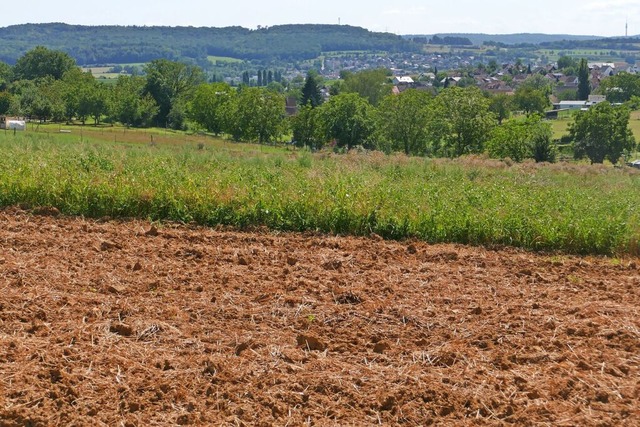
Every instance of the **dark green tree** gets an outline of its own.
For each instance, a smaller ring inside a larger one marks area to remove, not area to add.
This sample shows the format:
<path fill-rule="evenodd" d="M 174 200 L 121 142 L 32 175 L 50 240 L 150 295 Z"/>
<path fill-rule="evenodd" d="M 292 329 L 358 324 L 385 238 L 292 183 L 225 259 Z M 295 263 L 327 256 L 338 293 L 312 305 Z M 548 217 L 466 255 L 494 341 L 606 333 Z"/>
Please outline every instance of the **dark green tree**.
<path fill-rule="evenodd" d="M 536 90 L 540 92 L 545 96 L 549 96 L 552 92 L 552 87 L 550 81 L 544 76 L 540 74 L 535 74 L 527 77 L 519 86 L 519 88 Z"/>
<path fill-rule="evenodd" d="M 376 106 L 382 98 L 391 93 L 392 86 L 389 80 L 389 70 L 378 68 L 380 69 L 366 70 L 357 73 L 345 72 L 341 72 L 341 77 L 344 81 L 342 91 L 350 93 L 356 93 L 367 100 L 371 105 Z"/>
<path fill-rule="evenodd" d="M 558 59 L 557 64 L 559 70 L 564 70 L 568 68 L 574 68 L 578 66 L 578 64 L 575 59 L 565 55 L 566 56 L 562 56 Z"/>
<path fill-rule="evenodd" d="M 257 77 L 257 85 L 258 87 L 262 87 L 263 85 L 263 75 L 261 70 L 258 70 Z"/>
<path fill-rule="evenodd" d="M 220 82 L 221 83 L 203 84 L 198 86 L 190 100 L 189 107 L 189 117 L 209 132 L 216 134 L 220 134 L 225 127 L 226 110 L 229 108 L 229 104 L 237 92 L 227 84 Z"/>
<path fill-rule="evenodd" d="M 18 90 L 16 95 L 19 100 L 16 110 L 13 112 L 31 119 L 37 119 L 43 122 L 49 119 L 52 113 L 52 107 L 51 103 L 42 90 L 34 81 L 26 81 L 13 89 Z"/>
<path fill-rule="evenodd" d="M 319 116 L 326 140 L 335 140 L 337 147 L 349 149 L 359 145 L 369 148 L 373 147 L 372 140 L 375 130 L 375 119 L 374 115 L 375 111 L 368 101 L 356 93 L 341 93 L 331 98 L 321 106 Z"/>
<path fill-rule="evenodd" d="M 613 165 L 618 162 L 623 153 L 635 149 L 635 140 L 629 125 L 630 112 L 627 106 L 613 106 L 608 102 L 602 102 L 592 107 L 588 110 L 579 112 L 575 117 L 574 123 L 569 126 L 570 134 L 574 142 L 574 155 L 577 159 L 585 157 L 589 158 L 592 163 L 602 163 L 607 158 Z"/>
<path fill-rule="evenodd" d="M 523 111 L 527 114 L 543 113 L 550 104 L 548 97 L 543 91 L 526 86 L 521 86 L 516 90 L 512 101 L 516 109 Z"/>
<path fill-rule="evenodd" d="M 582 58 L 579 65 L 578 74 L 578 100 L 587 100 L 591 92 L 590 78 L 590 74 L 587 61 L 585 58 Z"/>
<path fill-rule="evenodd" d="M 10 109 L 13 102 L 13 95 L 6 91 L 2 91 L 4 92 L 0 92 L 0 115 L 4 115 L 8 113 Z"/>
<path fill-rule="evenodd" d="M 498 121 L 498 124 L 502 124 L 503 120 L 507 119 L 510 117 L 513 104 L 513 100 L 511 95 L 503 94 L 497 94 L 490 97 L 489 111 L 493 113 Z"/>
<path fill-rule="evenodd" d="M 285 111 L 285 103 L 284 96 L 275 92 L 256 87 L 249 87 L 240 91 L 237 96 L 232 97 L 226 108 L 226 116 L 224 120 L 226 133 L 232 135 L 233 139 L 239 141 L 253 141 L 261 143 L 268 143 L 278 140 L 286 132 Z"/>
<path fill-rule="evenodd" d="M 55 80 L 51 77 L 37 80 L 39 89 L 50 105 L 50 121 L 59 122 L 64 120 L 66 116 L 65 113 L 65 107 L 64 96 L 68 87 L 60 80 Z"/>
<path fill-rule="evenodd" d="M 632 74 L 625 72 L 621 72 L 621 73 L 605 78 L 601 83 L 598 89 L 599 93 L 606 95 L 607 101 L 615 103 L 621 103 L 629 101 L 634 96 L 640 96 L 640 75 Z"/>
<path fill-rule="evenodd" d="M 317 107 L 322 104 L 323 100 L 320 90 L 319 77 L 315 71 L 309 71 L 306 78 L 305 83 L 302 89 L 302 95 L 300 101 L 301 105 L 309 105 L 313 108 Z"/>
<path fill-rule="evenodd" d="M 69 123 L 73 121 L 79 115 L 80 101 L 81 95 L 90 96 L 92 89 L 96 83 L 96 80 L 90 72 L 83 73 L 79 68 L 72 68 L 65 73 L 61 81 L 59 81 L 63 88 L 62 94 L 63 112 L 64 119 Z M 82 119 L 83 124 L 89 114 L 88 110 Z"/>
<path fill-rule="evenodd" d="M 380 132 L 383 147 L 389 151 L 402 151 L 408 155 L 423 155 L 429 153 L 429 137 L 428 126 L 430 118 L 430 104 L 433 96 L 425 92 L 409 89 L 398 95 L 389 95 L 382 100 L 378 107 L 378 128 Z"/>
<path fill-rule="evenodd" d="M 119 122 L 126 126 L 146 127 L 151 125 L 153 119 L 156 115 L 158 111 L 158 106 L 154 99 L 149 94 L 145 94 L 145 86 L 146 82 L 144 78 L 137 76 L 120 76 L 116 84 L 111 92 L 110 101 L 109 114 L 111 120 Z"/>
<path fill-rule="evenodd" d="M 512 119 L 493 129 L 491 138 L 487 143 L 487 151 L 491 157 L 500 158 L 509 158 L 517 162 L 520 162 L 528 158 L 532 158 L 539 162 L 544 161 L 555 162 L 555 147 L 551 140 L 552 135 L 551 126 L 546 122 L 542 120 L 542 116 L 538 115 L 532 115 L 519 119 Z"/>
<path fill-rule="evenodd" d="M 441 155 L 450 156 L 458 156 L 466 154 L 483 152 L 485 142 L 489 139 L 492 128 L 497 124 L 494 116 L 489 110 L 489 101 L 478 88 L 473 87 L 465 88 L 451 87 L 443 90 L 431 103 L 433 117 L 429 125 L 435 152 Z"/>
<path fill-rule="evenodd" d="M 7 90 L 8 85 L 11 80 L 13 75 L 13 71 L 11 66 L 1 61 L 0 62 L 0 90 Z"/>
<path fill-rule="evenodd" d="M 164 127 L 170 125 L 168 117 L 171 112 L 174 105 L 186 105 L 186 100 L 192 93 L 198 85 L 205 82 L 205 77 L 203 72 L 199 67 L 174 61 L 170 61 L 165 59 L 160 59 L 149 62 L 145 68 L 147 79 L 145 89 L 145 94 L 151 95 L 155 100 L 159 108 L 158 113 L 155 119 L 157 126 Z M 175 115 L 177 108 L 174 112 L 174 119 L 172 123 L 176 124 Z"/>
<path fill-rule="evenodd" d="M 55 79 L 61 79 L 67 71 L 76 66 L 75 60 L 70 56 L 62 51 L 52 50 L 42 46 L 39 46 L 27 52 L 21 57 L 17 61 L 13 69 L 13 78 L 16 80 L 32 80 L 49 76 Z"/>
<path fill-rule="evenodd" d="M 94 125 L 98 126 L 101 122 L 103 117 L 108 114 L 109 102 L 109 96 L 110 88 L 103 83 L 97 83 L 92 89 L 90 100 L 90 114 L 94 121 Z"/>
<path fill-rule="evenodd" d="M 293 139 L 297 147 L 308 147 L 315 150 L 319 149 L 324 145 L 325 139 L 324 141 L 325 136 L 322 131 L 319 116 L 319 110 L 314 108 L 309 103 L 300 107 L 297 114 L 291 118 L 291 127 L 293 134 Z"/>

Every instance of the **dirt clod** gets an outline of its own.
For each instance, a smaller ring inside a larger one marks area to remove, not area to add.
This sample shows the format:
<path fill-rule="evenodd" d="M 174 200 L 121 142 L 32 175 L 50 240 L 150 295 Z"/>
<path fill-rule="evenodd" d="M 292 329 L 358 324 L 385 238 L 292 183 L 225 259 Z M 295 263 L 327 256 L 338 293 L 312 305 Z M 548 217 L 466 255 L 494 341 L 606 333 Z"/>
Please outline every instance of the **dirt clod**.
<path fill-rule="evenodd" d="M 299 334 L 296 339 L 298 346 L 308 350 L 315 351 L 324 351 L 327 347 L 327 345 L 315 336 L 309 335 Z"/>
<path fill-rule="evenodd" d="M 39 207 L 35 207 L 32 212 L 35 215 L 47 216 L 56 217 L 60 215 L 60 211 L 55 207 L 49 206 L 43 206 Z"/>
<path fill-rule="evenodd" d="M 362 301 L 361 297 L 351 292 L 347 292 L 342 294 L 337 297 L 336 302 L 339 304 L 350 304 L 354 305 L 356 304 L 360 304 Z"/>
<path fill-rule="evenodd" d="M 479 315 L 482 314 L 482 308 L 478 306 L 471 309 L 471 314 L 475 315 Z"/>
<path fill-rule="evenodd" d="M 121 249 L 122 247 L 117 243 L 110 241 L 105 240 L 100 243 L 100 250 L 102 251 L 106 251 L 114 249 Z"/>
<path fill-rule="evenodd" d="M 127 337 L 133 335 L 133 328 L 130 326 L 126 324 L 122 323 L 115 323 L 117 324 L 112 324 L 110 327 L 110 331 L 113 333 Z"/>
<path fill-rule="evenodd" d="M 158 230 L 155 226 L 152 225 L 144 234 L 151 237 L 157 236 L 159 235 L 159 231 Z"/>
<path fill-rule="evenodd" d="M 382 354 L 391 348 L 391 346 L 387 343 L 383 341 L 376 343 L 373 348 L 373 350 L 375 353 Z"/>
<path fill-rule="evenodd" d="M 297 264 L 298 263 L 298 259 L 294 257 L 290 256 L 287 256 L 287 260 L 286 261 L 289 266 L 293 266 Z"/>
<path fill-rule="evenodd" d="M 343 263 L 341 260 L 335 259 L 334 260 L 330 260 L 323 263 L 322 265 L 323 269 L 328 270 L 338 270 L 342 267 Z"/>

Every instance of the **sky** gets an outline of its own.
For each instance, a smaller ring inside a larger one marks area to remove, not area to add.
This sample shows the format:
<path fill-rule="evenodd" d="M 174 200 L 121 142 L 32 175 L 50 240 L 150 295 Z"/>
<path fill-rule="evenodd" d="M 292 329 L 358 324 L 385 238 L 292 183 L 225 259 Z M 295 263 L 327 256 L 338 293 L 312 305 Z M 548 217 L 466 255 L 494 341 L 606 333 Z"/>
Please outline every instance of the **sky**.
<path fill-rule="evenodd" d="M 0 27 L 28 23 L 60 22 L 85 25 L 151 25 L 213 27 L 239 26 L 250 28 L 287 24 L 344 24 L 403 35 L 411 34 L 460 33 L 487 33 L 492 34 L 533 33 L 614 36 L 624 36 L 627 21 L 629 35 L 640 35 L 640 0 L 545 0 L 523 1 L 460 0 L 448 1 L 402 0 L 316 0 L 309 2 L 298 0 L 226 0 L 222 1 L 170 0 L 112 0 L 100 2 L 91 2 L 72 0 L 32 0 L 27 3 L 28 7 L 13 6 L 0 12 Z"/>

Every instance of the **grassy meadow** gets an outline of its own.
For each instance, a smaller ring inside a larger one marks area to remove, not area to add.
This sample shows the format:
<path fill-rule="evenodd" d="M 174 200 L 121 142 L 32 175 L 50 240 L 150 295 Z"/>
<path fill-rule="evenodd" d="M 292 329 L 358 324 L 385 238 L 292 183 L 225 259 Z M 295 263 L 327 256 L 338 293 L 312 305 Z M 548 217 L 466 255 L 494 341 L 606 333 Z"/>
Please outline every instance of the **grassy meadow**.
<path fill-rule="evenodd" d="M 220 64 L 233 63 L 240 63 L 244 62 L 244 60 L 236 58 L 231 57 L 217 56 L 211 56 L 211 55 L 207 57 L 208 61 L 214 65 Z"/>
<path fill-rule="evenodd" d="M 558 139 L 569 133 L 568 128 L 573 121 L 573 112 L 568 112 L 560 115 L 559 119 L 548 121 L 552 124 L 553 138 Z M 636 141 L 640 141 L 640 111 L 632 111 L 630 117 L 629 126 L 635 137 Z"/>
<path fill-rule="evenodd" d="M 390 239 L 416 238 L 431 242 L 454 242 L 485 245 L 508 245 L 537 250 L 558 250 L 563 252 L 620 255 L 640 252 L 640 170 L 572 164 L 538 165 L 531 163 L 516 165 L 475 157 L 454 160 L 413 158 L 372 153 L 333 154 L 226 142 L 217 139 L 158 131 L 154 133 L 121 129 L 84 129 L 80 136 L 76 127 L 69 133 L 59 133 L 51 126 L 24 133 L 0 132 L 0 205 L 53 206 L 65 214 L 92 217 L 133 217 L 210 225 L 226 224 L 241 227 L 266 226 L 275 230 L 310 231 L 360 235 L 375 233 Z"/>

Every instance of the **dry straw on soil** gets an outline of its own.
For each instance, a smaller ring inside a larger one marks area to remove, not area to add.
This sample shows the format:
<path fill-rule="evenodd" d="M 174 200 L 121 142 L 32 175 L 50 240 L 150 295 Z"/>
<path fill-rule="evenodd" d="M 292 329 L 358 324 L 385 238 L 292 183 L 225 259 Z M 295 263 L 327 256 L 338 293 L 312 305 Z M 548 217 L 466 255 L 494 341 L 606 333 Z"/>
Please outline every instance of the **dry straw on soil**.
<path fill-rule="evenodd" d="M 639 424 L 640 274 L 637 260 L 538 255 L 514 250 L 496 251 L 452 245 L 429 245 L 418 242 L 387 242 L 374 238 L 343 238 L 310 234 L 249 233 L 133 222 L 94 221 L 32 214 L 13 209 L 0 212 L 0 426 L 47 425 L 345 425 L 497 425 L 505 422 L 520 425 L 635 425 Z"/>

